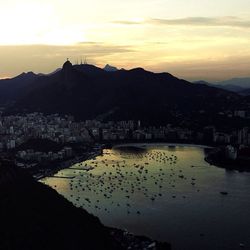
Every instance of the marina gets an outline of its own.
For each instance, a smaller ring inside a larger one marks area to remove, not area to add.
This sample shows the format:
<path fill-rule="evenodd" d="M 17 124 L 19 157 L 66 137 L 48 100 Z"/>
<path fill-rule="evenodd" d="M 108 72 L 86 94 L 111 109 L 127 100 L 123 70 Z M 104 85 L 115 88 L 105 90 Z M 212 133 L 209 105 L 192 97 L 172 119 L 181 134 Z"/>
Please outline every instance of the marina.
<path fill-rule="evenodd" d="M 99 217 L 104 225 L 124 229 L 139 235 L 144 235 L 162 241 L 167 241 L 171 243 L 174 250 L 202 249 L 206 250 L 215 249 L 240 249 L 240 243 L 249 246 L 250 242 L 250 231 L 249 227 L 250 221 L 250 202 L 248 198 L 250 191 L 250 174 L 218 168 L 205 162 L 204 147 L 186 146 L 177 145 L 169 147 L 165 145 L 146 145 L 142 148 L 136 149 L 128 147 L 117 147 L 113 149 L 104 149 L 103 155 L 74 165 L 70 168 L 59 172 L 58 176 L 76 176 L 72 179 L 65 179 L 45 178 L 43 182 L 54 188 L 78 207 L 82 207 L 91 213 Z M 91 171 L 84 170 L 85 166 L 92 166 Z"/>

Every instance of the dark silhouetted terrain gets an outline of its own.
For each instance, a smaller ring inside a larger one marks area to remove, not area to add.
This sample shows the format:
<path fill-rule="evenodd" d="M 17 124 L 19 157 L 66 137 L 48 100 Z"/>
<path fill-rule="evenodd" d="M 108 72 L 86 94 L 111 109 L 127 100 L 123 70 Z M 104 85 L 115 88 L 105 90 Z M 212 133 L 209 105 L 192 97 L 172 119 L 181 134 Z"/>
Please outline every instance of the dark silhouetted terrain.
<path fill-rule="evenodd" d="M 38 78 L 38 75 L 37 75 L 32 72 L 27 72 L 29 73 L 23 73 L 11 79 L 4 79 L 0 80 L 0 103 L 11 102 L 15 101 L 22 96 L 29 92 L 29 87 L 34 81 L 34 80 Z"/>
<path fill-rule="evenodd" d="M 74 250 L 118 250 L 126 249 L 130 246 L 138 246 L 131 249 L 147 249 L 148 245 L 152 244 L 152 241 L 144 237 L 136 237 L 132 235 L 125 234 L 120 230 L 106 228 L 100 222 L 98 218 L 88 213 L 82 209 L 74 207 L 72 203 L 69 202 L 52 189 L 34 180 L 21 170 L 16 168 L 11 162 L 1 161 L 0 168 L 0 250 L 7 250 Z M 156 243 L 156 249 L 161 250 L 167 250 L 171 248 L 168 244 L 164 244 Z"/>
<path fill-rule="evenodd" d="M 236 109 L 240 107 L 243 98 L 234 93 L 201 84 L 193 84 L 175 77 L 168 73 L 154 73 L 146 71 L 141 68 L 137 68 L 130 70 L 120 70 L 113 72 L 109 72 L 91 65 L 78 65 L 72 66 L 70 62 L 66 62 L 61 70 L 52 75 L 42 76 L 35 80 L 29 89 L 29 93 L 20 99 L 11 110 L 12 112 L 29 111 L 40 111 L 46 113 L 53 113 L 72 114 L 78 119 L 84 120 L 96 118 L 110 120 L 141 120 L 145 122 L 157 124 L 171 122 L 179 118 L 190 118 L 199 115 L 201 111 L 205 111 L 207 116 L 211 120 L 216 112 L 231 109 Z"/>
<path fill-rule="evenodd" d="M 83 210 L 75 207 L 60 196 L 52 189 L 40 183 L 34 181 L 23 173 L 22 171 L 12 166 L 12 165 L 0 164 L 0 207 L 1 211 L 0 216 L 0 249 L 8 250 L 21 249 L 29 250 L 30 249 L 85 249 L 118 249 L 105 227 L 101 224 L 97 218 L 89 214 Z"/>

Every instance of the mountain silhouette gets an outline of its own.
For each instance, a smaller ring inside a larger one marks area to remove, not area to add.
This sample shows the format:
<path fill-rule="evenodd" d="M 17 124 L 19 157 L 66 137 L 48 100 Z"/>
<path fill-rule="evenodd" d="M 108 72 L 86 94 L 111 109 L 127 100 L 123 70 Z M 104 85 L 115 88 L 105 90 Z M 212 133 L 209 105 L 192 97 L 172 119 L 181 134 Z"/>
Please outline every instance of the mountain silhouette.
<path fill-rule="evenodd" d="M 90 249 L 94 250 L 103 249 L 111 249 L 113 250 L 124 249 L 118 245 L 110 235 L 108 229 L 101 224 L 98 218 L 88 214 L 85 210 L 78 208 L 61 196 L 54 190 L 34 180 L 22 170 L 14 166 L 12 163 L 0 161 L 0 186 L 1 190 L 0 195 L 0 217 L 1 221 L 0 228 L 0 249 L 23 249 L 30 250 L 35 249 L 39 250 L 46 249 L 58 249 L 62 250 L 75 249 Z"/>
<path fill-rule="evenodd" d="M 230 86 L 231 85 L 243 88 L 250 88 L 250 78 L 248 77 L 244 77 L 246 78 L 234 78 L 227 80 L 214 83 L 217 84 L 221 86 L 228 86 L 226 85 Z"/>
<path fill-rule="evenodd" d="M 108 64 L 103 68 L 105 71 L 112 72 L 119 70 L 115 67 Z"/>
<path fill-rule="evenodd" d="M 207 82 L 202 80 L 198 81 L 193 82 L 193 83 L 198 84 L 204 84 L 208 86 L 214 87 L 222 89 L 233 92 L 237 93 L 241 94 L 239 93 L 242 93 L 240 92 L 245 90 L 246 89 L 242 87 L 237 85 L 229 84 L 212 83 Z"/>
<path fill-rule="evenodd" d="M 55 190 L 33 179 L 26 171 L 15 166 L 14 163 L 6 160 L 0 159 L 0 221 L 0 249 L 7 250 L 69 250 L 73 249 L 76 250 L 125 250 L 132 246 L 138 246 L 130 249 L 143 249 L 154 242 L 156 250 L 167 250 L 171 249 L 170 244 L 157 242 L 143 236 L 136 236 L 118 229 L 105 227 L 97 217 L 88 213 L 85 209 L 76 207 L 72 203 L 62 196 L 58 194 Z"/>
<path fill-rule="evenodd" d="M 78 119 L 92 119 L 96 118 L 114 120 L 141 120 L 147 122 L 154 122 L 163 123 L 170 122 L 178 116 L 183 116 L 198 113 L 202 110 L 212 114 L 215 111 L 228 109 L 233 106 L 237 106 L 241 100 L 240 96 L 234 93 L 201 84 L 193 84 L 187 81 L 179 79 L 168 73 L 155 73 L 147 71 L 142 68 L 137 68 L 129 70 L 120 70 L 109 72 L 95 66 L 86 64 L 73 66 L 68 60 L 61 70 L 52 75 L 41 76 L 35 80 L 29 88 L 29 93 L 18 100 L 11 110 L 15 112 L 26 111 L 39 111 L 47 113 L 53 113 L 72 114 Z"/>
<path fill-rule="evenodd" d="M 0 103 L 4 103 L 10 101 L 14 101 L 24 94 L 28 92 L 25 91 L 30 91 L 28 87 L 34 80 L 38 78 L 38 75 L 37 75 L 32 72 L 27 72 L 29 73 L 23 73 L 11 79 L 4 79 L 0 80 Z"/>

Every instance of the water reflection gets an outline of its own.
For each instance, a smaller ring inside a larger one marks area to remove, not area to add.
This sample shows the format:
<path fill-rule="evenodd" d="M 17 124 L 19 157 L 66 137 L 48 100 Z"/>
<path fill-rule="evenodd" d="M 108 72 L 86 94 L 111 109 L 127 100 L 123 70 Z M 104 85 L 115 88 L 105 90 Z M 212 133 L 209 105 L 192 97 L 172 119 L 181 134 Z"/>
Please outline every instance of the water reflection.
<path fill-rule="evenodd" d="M 197 147 L 185 147 L 181 146 L 171 147 L 162 145 L 136 148 L 131 147 L 119 148 L 112 150 L 105 150 L 103 155 L 93 160 L 86 161 L 75 165 L 70 169 L 59 172 L 57 176 L 69 177 L 76 176 L 72 179 L 48 178 L 43 181 L 57 190 L 77 206 L 81 207 L 98 216 L 105 225 L 124 228 L 137 234 L 144 234 L 157 239 L 170 241 L 173 245 L 173 249 L 238 249 L 241 242 L 248 246 L 250 242 L 250 202 L 249 198 L 250 190 L 250 175 L 246 173 L 229 172 L 207 164 L 204 160 L 204 149 Z M 222 195 L 221 192 L 227 192 L 228 195 Z M 91 171 L 86 171 L 90 167 Z"/>

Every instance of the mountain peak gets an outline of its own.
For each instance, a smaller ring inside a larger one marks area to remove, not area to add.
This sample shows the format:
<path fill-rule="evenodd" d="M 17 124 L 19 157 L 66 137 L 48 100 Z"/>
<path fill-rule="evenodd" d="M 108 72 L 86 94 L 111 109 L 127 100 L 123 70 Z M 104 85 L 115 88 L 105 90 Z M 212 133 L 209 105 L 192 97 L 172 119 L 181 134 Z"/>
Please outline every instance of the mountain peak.
<path fill-rule="evenodd" d="M 106 64 L 106 65 L 103 69 L 108 72 L 112 72 L 117 71 L 119 70 L 115 67 L 108 64 Z"/>
<path fill-rule="evenodd" d="M 17 76 L 20 76 L 18 77 L 23 76 L 32 76 L 36 75 L 34 72 L 30 71 L 26 72 L 23 72 Z"/>
<path fill-rule="evenodd" d="M 130 70 L 131 71 L 145 71 L 144 68 L 140 67 L 137 67 Z"/>
<path fill-rule="evenodd" d="M 130 69 L 129 71 L 131 72 L 144 74 L 145 73 L 149 73 L 149 71 L 147 71 L 143 68 L 142 67 L 138 67 L 136 68 Z M 150 73 L 152 73 L 151 71 Z"/>
<path fill-rule="evenodd" d="M 239 96 L 232 93 L 203 85 L 191 84 L 184 80 L 179 79 L 168 73 L 154 73 L 141 68 L 136 68 L 124 71 L 120 70 L 114 73 L 110 73 L 93 65 L 84 64 L 71 66 L 73 65 L 67 60 L 63 66 L 63 70 L 56 75 L 37 79 L 36 87 L 22 98 L 15 103 L 11 109 L 19 111 L 25 109 L 30 112 L 34 111 L 38 111 L 46 113 L 55 113 L 70 114 L 74 115 L 76 119 L 82 120 L 93 119 L 104 116 L 106 120 L 141 120 L 151 124 L 155 123 L 164 124 L 170 120 L 175 122 L 176 118 L 171 114 L 177 110 L 185 116 L 189 118 L 189 112 L 199 112 L 200 109 L 207 110 L 210 112 L 211 108 L 216 111 L 217 107 L 226 107 L 232 103 L 233 107 L 239 100 Z M 134 112 L 127 112 L 132 109 Z"/>
<path fill-rule="evenodd" d="M 28 72 L 24 72 L 20 74 L 13 78 L 11 79 L 22 80 L 34 80 L 37 76 L 34 72 L 30 71 Z"/>

